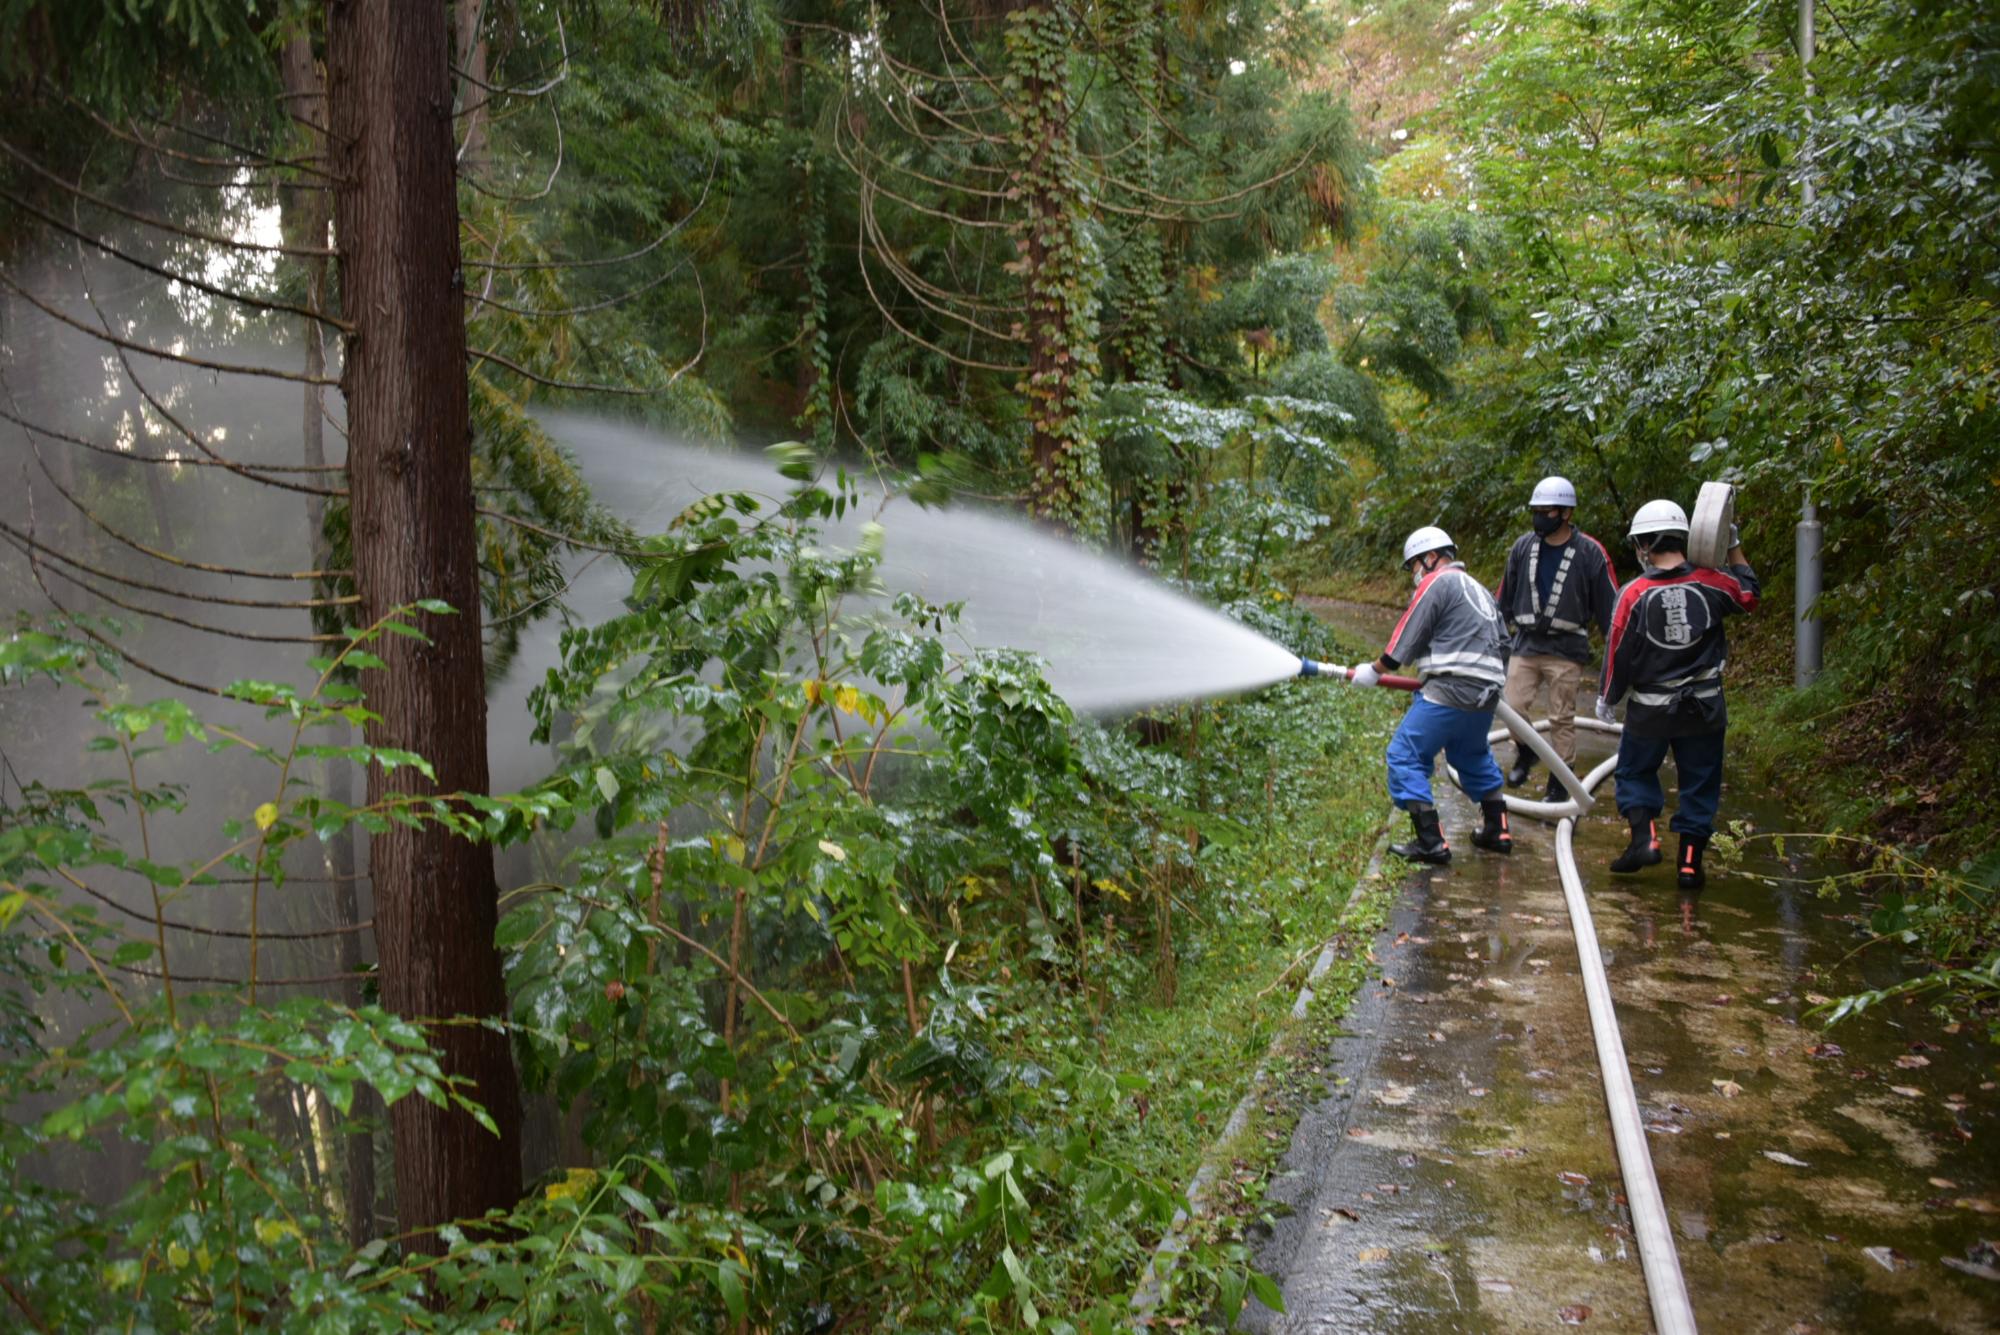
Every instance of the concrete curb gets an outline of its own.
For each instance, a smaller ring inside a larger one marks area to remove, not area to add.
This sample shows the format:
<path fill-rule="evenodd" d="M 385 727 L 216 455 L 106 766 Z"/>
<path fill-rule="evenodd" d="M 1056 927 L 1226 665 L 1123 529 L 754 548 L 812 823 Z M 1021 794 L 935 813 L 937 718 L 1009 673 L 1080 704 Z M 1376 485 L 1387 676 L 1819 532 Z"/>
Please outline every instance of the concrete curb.
<path fill-rule="evenodd" d="M 1185 1189 L 1183 1202 L 1156 1248 L 1130 1302 L 1133 1329 L 1150 1330 L 1152 1318 L 1163 1297 L 1163 1275 L 1186 1247 L 1185 1234 L 1188 1225 L 1207 1212 L 1206 1197 L 1223 1166 L 1215 1151 L 1246 1130 L 1258 1097 L 1267 1083 L 1272 1060 L 1280 1045 L 1305 1018 L 1315 995 L 1314 986 L 1335 961 L 1335 941 L 1325 942 L 1299 991 L 1286 1019 L 1282 1022 L 1247 1085 L 1246 1090 Z M 1389 822 L 1377 840 L 1368 865 L 1355 882 L 1342 912 L 1344 918 L 1367 888 L 1378 881 L 1393 831 L 1396 812 L 1392 807 Z"/>

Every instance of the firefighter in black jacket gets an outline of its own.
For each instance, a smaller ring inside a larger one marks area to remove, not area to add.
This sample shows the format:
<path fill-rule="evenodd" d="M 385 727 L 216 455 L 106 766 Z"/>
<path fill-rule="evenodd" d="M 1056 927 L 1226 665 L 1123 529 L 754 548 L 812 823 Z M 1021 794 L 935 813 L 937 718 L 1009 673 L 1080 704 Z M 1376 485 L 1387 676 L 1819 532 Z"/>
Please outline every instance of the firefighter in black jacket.
<path fill-rule="evenodd" d="M 1612 618 L 1597 716 L 1609 722 L 1613 704 L 1629 700 L 1615 771 L 1617 808 L 1630 824 L 1630 844 L 1609 870 L 1627 874 L 1662 861 L 1656 825 L 1665 803 L 1658 772 L 1670 749 L 1678 770 L 1679 806 L 1670 827 L 1679 833 L 1678 885 L 1688 891 L 1704 885 L 1703 853 L 1711 835 L 1721 789 L 1727 716 L 1722 684 L 1727 652 L 1724 617 L 1756 608 L 1760 586 L 1733 535 L 1724 570 L 1695 568 L 1686 558 L 1689 522 L 1680 505 L 1657 499 L 1639 507 L 1628 534 L 1642 564 L 1641 574 L 1624 587 Z"/>
<path fill-rule="evenodd" d="M 1578 496 L 1567 478 L 1551 476 L 1536 484 L 1529 503 L 1533 531 L 1521 536 L 1510 551 L 1501 584 L 1494 594 L 1510 633 L 1505 698 L 1509 705 L 1528 718 L 1545 683 L 1548 690 L 1549 743 L 1566 764 L 1574 766 L 1576 750 L 1575 708 L 1579 682 L 1592 657 L 1587 633 L 1592 625 L 1607 634 L 1619 590 L 1609 554 L 1597 539 L 1572 525 Z M 1528 781 L 1533 753 L 1518 741 L 1506 783 L 1516 788 Z M 1561 801 L 1567 799 L 1559 779 L 1551 775 L 1544 800 Z"/>

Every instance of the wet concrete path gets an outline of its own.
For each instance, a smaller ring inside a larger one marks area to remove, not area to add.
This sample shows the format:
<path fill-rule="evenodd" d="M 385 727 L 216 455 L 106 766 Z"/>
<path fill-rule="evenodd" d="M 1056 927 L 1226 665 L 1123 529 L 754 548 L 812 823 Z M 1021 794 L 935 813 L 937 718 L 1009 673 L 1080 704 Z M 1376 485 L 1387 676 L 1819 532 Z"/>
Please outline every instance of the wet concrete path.
<path fill-rule="evenodd" d="M 1608 810 L 1585 822 L 1577 843 L 1655 1161 L 1699 1322 L 1705 1331 L 1974 1331 L 2000 1329 L 2000 1196 L 2000 1107 L 1994 1050 L 1972 1032 L 1948 1033 L 1917 1004 L 1820 1031 L 1804 1014 L 1818 997 L 1895 981 L 1900 962 L 1880 947 L 1853 959 L 1861 901 L 1816 898 L 1815 881 L 1831 869 L 1763 846 L 1683 908 L 1669 864 L 1628 880 L 1603 871 L 1624 840 Z M 1269 1194 L 1280 1218 L 1260 1242 L 1259 1265 L 1282 1283 L 1287 1312 L 1246 1314 L 1243 1329 L 1281 1332 L 1650 1329 L 1649 1306 L 1623 1203 L 1570 930 L 1554 868 L 1552 828 L 1519 821 L 1511 861 L 1475 852 L 1468 839 L 1477 811 L 1455 793 L 1443 806 L 1454 866 L 1412 875 L 1375 950 L 1385 976 L 1358 1001 L 1324 1063 L 1328 1094 L 1303 1120 Z M 1724 814 L 1783 831 L 1779 811 L 1740 792 L 1725 793 Z"/>

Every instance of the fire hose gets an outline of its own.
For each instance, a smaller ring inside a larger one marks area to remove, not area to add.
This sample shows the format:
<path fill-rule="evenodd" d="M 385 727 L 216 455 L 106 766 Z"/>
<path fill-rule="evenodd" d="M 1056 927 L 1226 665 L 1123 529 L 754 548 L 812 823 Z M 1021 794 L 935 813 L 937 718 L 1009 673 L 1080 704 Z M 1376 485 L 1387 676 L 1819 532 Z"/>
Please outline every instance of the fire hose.
<path fill-rule="evenodd" d="M 1557 867 L 1579 957 L 1589 1017 L 1619 1166 L 1656 1329 L 1663 1335 L 1693 1335 L 1697 1328 L 1642 1121 L 1593 920 L 1576 863 L 1573 839 L 1575 822 L 1593 806 L 1592 792 L 1615 770 L 1615 757 L 1603 761 L 1581 781 L 1534 726 L 1503 700 L 1496 705 L 1495 716 L 1504 726 L 1489 734 L 1489 744 L 1511 736 L 1549 767 L 1571 798 L 1564 802 L 1544 802 L 1504 796 L 1509 811 L 1554 820 Z M 1300 675 L 1352 678 L 1352 669 L 1303 659 Z M 1407 676 L 1382 675 L 1379 686 L 1415 693 L 1421 683 Z M 1577 726 L 1618 735 L 1623 727 L 1579 716 Z M 1447 766 L 1455 784 L 1459 776 Z"/>

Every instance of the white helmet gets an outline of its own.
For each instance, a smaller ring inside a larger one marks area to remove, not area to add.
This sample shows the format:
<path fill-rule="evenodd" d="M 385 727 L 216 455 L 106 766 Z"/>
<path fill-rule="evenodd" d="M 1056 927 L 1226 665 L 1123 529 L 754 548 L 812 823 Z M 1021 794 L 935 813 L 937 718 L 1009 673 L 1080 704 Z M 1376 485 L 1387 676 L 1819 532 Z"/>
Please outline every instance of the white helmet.
<path fill-rule="evenodd" d="M 1406 568 L 1416 559 L 1431 552 L 1456 547 L 1446 531 L 1434 526 L 1425 526 L 1414 531 L 1406 538 L 1403 548 L 1402 563 Z"/>
<path fill-rule="evenodd" d="M 1682 507 L 1670 500 L 1656 499 L 1643 504 L 1635 514 L 1628 530 L 1628 538 L 1671 532 L 1687 533 L 1691 525 Z"/>
<path fill-rule="evenodd" d="M 1529 505 L 1532 510 L 1556 506 L 1574 508 L 1578 505 L 1575 488 L 1569 480 L 1560 476 L 1549 476 L 1541 480 L 1534 488 Z"/>

